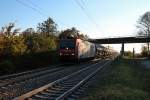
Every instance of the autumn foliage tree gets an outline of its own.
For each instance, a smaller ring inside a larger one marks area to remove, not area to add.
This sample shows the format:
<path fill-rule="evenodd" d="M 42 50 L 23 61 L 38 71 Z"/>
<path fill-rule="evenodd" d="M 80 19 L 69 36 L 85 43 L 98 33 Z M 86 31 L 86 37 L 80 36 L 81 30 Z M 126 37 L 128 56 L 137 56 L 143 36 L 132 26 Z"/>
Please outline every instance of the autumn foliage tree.
<path fill-rule="evenodd" d="M 4 39 L 5 42 L 3 43 L 5 43 L 3 49 L 4 47 L 3 53 L 6 55 L 22 55 L 26 50 L 26 45 L 24 43 L 25 41 L 23 37 L 19 36 L 19 34 L 18 34 L 20 29 L 19 28 L 15 28 L 15 23 L 8 23 L 10 24 L 4 27 L 3 26 L 1 31 L 3 35 Z"/>
<path fill-rule="evenodd" d="M 49 17 L 46 21 L 42 21 L 44 22 L 38 24 L 37 28 L 39 33 L 43 34 L 47 36 L 53 35 L 51 36 L 53 36 L 57 34 L 57 25 L 53 20 L 53 19 Z"/>
<path fill-rule="evenodd" d="M 68 29 L 67 29 L 63 31 L 59 34 L 59 38 L 62 39 L 73 38 L 77 38 L 84 39 L 84 40 L 88 39 L 88 36 L 80 33 L 80 31 L 73 27 L 74 28 Z"/>
<path fill-rule="evenodd" d="M 32 44 L 31 51 L 34 52 L 44 52 L 49 51 L 56 50 L 57 46 L 57 38 L 56 36 L 58 31 L 57 30 L 57 26 L 55 22 L 54 22 L 52 18 L 49 17 L 47 20 L 42 22 L 38 24 L 37 28 L 37 32 L 36 32 L 30 36 L 30 43 Z"/>
<path fill-rule="evenodd" d="M 1 60 L 0 67 L 0 74 L 10 73 L 14 72 L 19 69 L 20 70 L 29 69 L 34 67 L 32 66 L 40 66 L 44 64 L 49 64 L 49 62 L 55 63 L 53 62 L 58 62 L 58 54 L 57 50 L 58 44 L 58 39 L 65 38 L 72 38 L 88 39 L 88 36 L 83 34 L 75 28 L 74 27 L 70 29 L 66 29 L 59 34 L 59 31 L 57 29 L 57 25 L 53 20 L 52 18 L 48 18 L 48 19 L 42 22 L 37 25 L 37 30 L 36 30 L 32 28 L 31 27 L 26 29 L 22 32 L 20 32 L 20 29 L 15 27 L 15 23 L 10 23 L 6 26 L 1 28 L 0 35 L 0 56 Z M 28 67 L 25 66 L 30 66 Z"/>
<path fill-rule="evenodd" d="M 139 18 L 137 27 L 138 29 L 138 35 L 140 35 L 141 37 L 141 35 L 146 37 L 149 38 L 150 38 L 150 12 L 149 11 L 145 13 Z M 149 53 L 149 43 L 147 43 L 148 55 Z"/>
<path fill-rule="evenodd" d="M 148 56 L 148 50 L 147 46 L 143 45 L 141 49 L 141 55 L 144 56 Z"/>

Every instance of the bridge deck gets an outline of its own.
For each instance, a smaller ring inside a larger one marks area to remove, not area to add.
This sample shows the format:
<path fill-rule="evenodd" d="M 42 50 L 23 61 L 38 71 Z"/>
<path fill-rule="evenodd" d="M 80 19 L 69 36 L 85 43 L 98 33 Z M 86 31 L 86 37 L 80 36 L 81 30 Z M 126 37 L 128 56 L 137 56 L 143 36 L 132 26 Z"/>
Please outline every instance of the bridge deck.
<path fill-rule="evenodd" d="M 97 39 L 90 39 L 89 41 L 94 43 L 107 44 L 114 44 L 127 43 L 145 43 L 150 42 L 150 36 L 149 38 L 145 37 L 123 37 L 119 38 L 111 38 Z"/>

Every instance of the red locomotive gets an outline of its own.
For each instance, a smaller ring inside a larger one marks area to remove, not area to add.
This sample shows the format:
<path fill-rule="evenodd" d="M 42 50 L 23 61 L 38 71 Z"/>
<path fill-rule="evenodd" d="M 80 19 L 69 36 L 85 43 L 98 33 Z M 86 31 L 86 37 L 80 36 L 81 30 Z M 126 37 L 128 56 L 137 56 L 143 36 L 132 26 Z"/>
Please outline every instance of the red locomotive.
<path fill-rule="evenodd" d="M 61 39 L 60 42 L 59 51 L 60 59 L 63 60 L 67 60 L 67 61 L 69 60 L 78 61 L 86 59 L 94 58 L 96 53 L 96 51 L 95 44 L 89 42 L 84 40 L 78 39 Z"/>

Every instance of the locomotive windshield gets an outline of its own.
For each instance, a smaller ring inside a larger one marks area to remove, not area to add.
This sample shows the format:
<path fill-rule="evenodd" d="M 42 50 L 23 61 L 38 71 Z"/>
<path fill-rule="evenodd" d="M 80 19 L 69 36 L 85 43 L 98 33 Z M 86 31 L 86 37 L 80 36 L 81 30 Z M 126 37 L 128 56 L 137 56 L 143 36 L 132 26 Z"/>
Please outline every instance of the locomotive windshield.
<path fill-rule="evenodd" d="M 60 43 L 60 48 L 63 49 L 67 48 L 74 49 L 75 47 L 75 40 L 61 40 Z"/>

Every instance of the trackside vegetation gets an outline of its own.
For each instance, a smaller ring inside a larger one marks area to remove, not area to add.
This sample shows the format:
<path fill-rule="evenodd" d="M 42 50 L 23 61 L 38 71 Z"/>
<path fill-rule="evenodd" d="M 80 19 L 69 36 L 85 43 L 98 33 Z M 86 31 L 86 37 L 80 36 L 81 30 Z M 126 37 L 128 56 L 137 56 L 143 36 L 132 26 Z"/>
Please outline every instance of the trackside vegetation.
<path fill-rule="evenodd" d="M 54 63 L 56 63 L 55 64 L 59 62 L 58 51 L 59 38 L 60 39 L 71 37 L 74 38 L 80 38 L 84 39 L 85 37 L 87 40 L 87 36 L 82 34 L 75 28 L 67 29 L 63 31 L 58 31 L 57 26 L 57 25 L 53 20 L 53 19 L 49 17 L 48 19 L 42 22 L 37 24 L 37 29 L 31 28 L 31 27 L 24 30 L 25 31 L 20 31 L 20 28 L 16 28 L 16 27 L 15 23 L 10 23 L 7 25 L 1 28 L 0 33 L 0 75 L 7 74 L 9 74 L 22 71 L 29 70 L 41 67 L 48 66 Z"/>
<path fill-rule="evenodd" d="M 111 70 L 108 71 L 110 72 L 105 73 L 105 75 L 97 81 L 95 86 L 90 88 L 88 94 L 88 96 L 83 97 L 82 100 L 150 100 L 150 69 L 148 69 L 142 66 L 137 62 L 135 62 L 132 60 L 124 59 L 123 59 L 115 61 L 112 65 Z"/>

